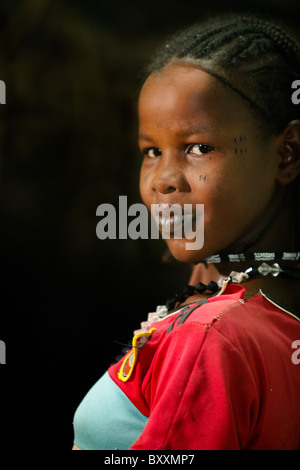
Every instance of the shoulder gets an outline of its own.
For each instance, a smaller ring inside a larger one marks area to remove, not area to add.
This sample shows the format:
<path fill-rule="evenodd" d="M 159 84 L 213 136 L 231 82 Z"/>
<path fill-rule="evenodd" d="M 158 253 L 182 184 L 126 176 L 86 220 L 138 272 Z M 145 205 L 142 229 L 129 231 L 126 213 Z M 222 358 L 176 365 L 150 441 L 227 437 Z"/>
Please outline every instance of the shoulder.
<path fill-rule="evenodd" d="M 232 369 L 238 370 L 237 364 L 248 370 L 251 374 L 256 376 L 262 374 L 264 370 L 271 369 L 276 361 L 279 365 L 283 362 L 290 363 L 292 341 L 297 331 L 300 332 L 300 321 L 291 314 L 270 301 L 261 292 L 249 299 L 239 298 L 228 296 L 220 297 L 198 306 L 191 306 L 190 310 L 173 320 L 172 324 L 167 328 L 165 337 L 162 341 L 164 356 L 170 356 L 177 357 L 181 355 L 202 364 L 206 368 L 217 365 L 225 370 Z"/>
<path fill-rule="evenodd" d="M 242 286 L 236 285 L 229 285 L 223 295 L 212 297 L 204 301 L 196 302 L 182 309 L 170 318 L 167 327 L 167 334 L 175 330 L 184 334 L 185 328 L 192 324 L 197 332 L 197 325 L 200 330 L 216 329 L 221 330 L 225 333 L 226 329 L 230 327 L 244 331 L 250 332 L 254 329 L 260 328 L 265 324 L 278 320 L 282 323 L 286 323 L 292 320 L 293 314 L 285 310 L 260 292 L 256 295 L 248 299 L 244 299 L 245 290 Z"/>
<path fill-rule="evenodd" d="M 179 312 L 160 330 L 160 327 L 154 337 L 160 344 L 160 351 L 166 354 L 177 354 L 178 349 L 182 353 L 194 358 L 214 348 L 215 352 L 223 356 L 225 351 L 235 352 L 246 358 L 250 356 L 261 357 L 261 352 L 266 346 L 273 347 L 278 346 L 278 338 L 282 337 L 282 328 L 290 321 L 295 322 L 290 317 L 266 300 L 260 293 L 250 299 L 246 300 L 242 296 L 228 295 L 212 298 L 208 301 L 199 305 L 193 304 Z"/>
<path fill-rule="evenodd" d="M 238 318 L 241 316 L 239 312 L 244 303 L 243 299 L 235 296 L 221 296 L 211 299 L 191 304 L 170 316 L 164 320 L 152 324 L 151 327 L 156 328 L 151 339 L 144 351 L 146 355 L 146 350 L 150 352 L 153 346 L 154 358 L 160 363 L 163 357 L 163 362 L 168 364 L 169 360 L 174 361 L 181 362 L 186 359 L 191 365 L 207 350 L 213 347 L 218 349 L 219 351 L 234 347 L 232 343 L 234 336 L 239 336 L 239 333 L 233 336 L 231 330 L 240 330 Z"/>
<path fill-rule="evenodd" d="M 199 303 L 190 305 L 187 309 L 183 309 L 181 313 L 175 318 L 172 323 L 172 327 L 168 328 L 169 332 L 174 326 L 179 326 L 183 324 L 192 324 L 196 326 L 209 327 L 213 326 L 215 322 L 219 320 L 228 312 L 232 309 L 236 309 L 240 307 L 244 303 L 244 299 L 228 299 L 216 298 L 209 301 Z"/>
<path fill-rule="evenodd" d="M 244 296 L 245 290 L 240 286 L 231 286 L 226 290 L 225 294 L 213 297 L 193 303 L 183 308 L 175 314 L 171 315 L 164 322 L 153 324 L 161 333 L 165 328 L 165 340 L 169 336 L 183 336 L 188 334 L 191 341 L 191 335 L 197 337 L 201 334 L 206 334 L 211 329 L 216 327 L 219 322 L 222 325 L 234 322 L 238 328 L 238 321 L 236 321 L 239 316 L 240 309 L 244 306 Z"/>

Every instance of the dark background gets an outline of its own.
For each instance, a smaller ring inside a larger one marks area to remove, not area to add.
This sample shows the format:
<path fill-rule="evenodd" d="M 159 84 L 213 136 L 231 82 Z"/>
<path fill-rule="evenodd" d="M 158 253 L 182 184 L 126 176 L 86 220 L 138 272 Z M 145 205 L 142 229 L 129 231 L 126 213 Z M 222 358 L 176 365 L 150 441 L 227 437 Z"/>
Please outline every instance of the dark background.
<path fill-rule="evenodd" d="M 110 203 L 118 208 L 118 195 L 127 195 L 129 204 L 141 202 L 138 194 L 139 154 L 136 141 L 137 131 L 136 102 L 139 84 L 138 73 L 160 42 L 166 35 L 211 13 L 232 10 L 258 12 L 284 19 L 297 28 L 300 18 L 296 0 L 274 1 L 237 1 L 153 0 L 149 2 L 101 0 L 12 0 L 0 2 L 0 79 L 5 81 L 7 89 L 7 105 L 0 105 L 0 299 L 1 311 L 0 339 L 6 342 L 7 362 L 0 370 L 0 449 L 32 449 L 67 450 L 71 448 L 73 435 L 72 420 L 74 412 L 83 396 L 121 351 L 121 346 L 113 341 L 129 342 L 132 332 L 155 306 L 162 303 L 188 280 L 189 268 L 176 262 L 162 263 L 164 246 L 160 241 L 100 240 L 96 237 L 96 207 L 102 203 Z"/>

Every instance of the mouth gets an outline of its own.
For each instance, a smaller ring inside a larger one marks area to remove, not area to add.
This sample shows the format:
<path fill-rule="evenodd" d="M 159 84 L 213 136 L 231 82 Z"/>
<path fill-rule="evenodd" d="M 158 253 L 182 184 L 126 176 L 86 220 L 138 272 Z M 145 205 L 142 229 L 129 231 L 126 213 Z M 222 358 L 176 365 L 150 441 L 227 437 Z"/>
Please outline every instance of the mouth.
<path fill-rule="evenodd" d="M 175 235 L 176 238 L 184 238 L 184 234 L 187 227 L 192 230 L 196 221 L 196 214 L 192 210 L 188 210 L 184 207 L 178 204 L 168 205 L 170 204 L 154 204 L 155 208 L 151 208 L 151 212 L 158 227 L 165 239 L 168 234 L 170 237 Z"/>

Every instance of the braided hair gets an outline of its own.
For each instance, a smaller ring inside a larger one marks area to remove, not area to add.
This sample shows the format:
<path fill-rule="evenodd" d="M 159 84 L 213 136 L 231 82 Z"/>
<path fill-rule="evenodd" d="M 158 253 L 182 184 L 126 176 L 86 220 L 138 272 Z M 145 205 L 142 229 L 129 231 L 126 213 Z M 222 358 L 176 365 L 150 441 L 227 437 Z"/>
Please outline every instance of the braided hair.
<path fill-rule="evenodd" d="M 263 124 L 276 133 L 283 129 L 291 120 L 300 118 L 300 112 L 297 106 L 293 104 L 291 98 L 293 81 L 300 78 L 300 50 L 297 42 L 284 31 L 282 27 L 260 18 L 251 16 L 230 15 L 213 18 L 197 24 L 171 37 L 160 50 L 144 71 L 144 81 L 152 72 L 157 72 L 167 65 L 174 62 L 186 62 L 197 65 L 221 80 L 242 96 L 257 112 L 261 118 Z"/>
<path fill-rule="evenodd" d="M 142 72 L 142 83 L 153 73 L 157 73 L 170 63 L 184 63 L 193 64 L 215 76 L 245 99 L 255 111 L 258 118 L 257 122 L 260 127 L 276 134 L 285 128 L 288 123 L 296 119 L 300 119 L 300 107 L 292 103 L 292 83 L 300 78 L 300 48 L 296 41 L 280 26 L 276 24 L 255 16 L 234 14 L 217 16 L 196 24 L 172 36 L 167 41 Z M 300 176 L 293 184 L 296 217 L 295 238 L 295 244 L 300 250 Z"/>

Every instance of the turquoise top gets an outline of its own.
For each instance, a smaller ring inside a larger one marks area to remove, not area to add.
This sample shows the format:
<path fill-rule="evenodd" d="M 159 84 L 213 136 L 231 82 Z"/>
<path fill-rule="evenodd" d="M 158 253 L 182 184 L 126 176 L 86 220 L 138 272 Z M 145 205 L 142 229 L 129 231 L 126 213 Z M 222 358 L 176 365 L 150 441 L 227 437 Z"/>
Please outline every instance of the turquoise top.
<path fill-rule="evenodd" d="M 75 413 L 73 422 L 74 430 L 74 444 L 82 450 L 128 450 L 132 444 L 136 441 L 142 432 L 148 420 L 132 403 L 110 377 L 107 371 L 89 391 L 80 404 Z"/>

